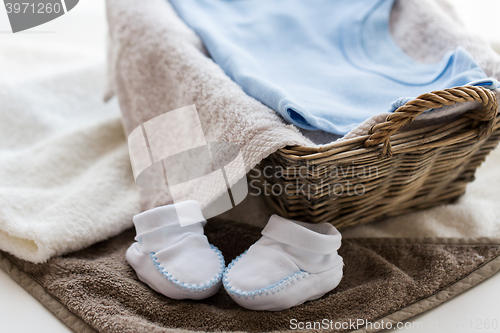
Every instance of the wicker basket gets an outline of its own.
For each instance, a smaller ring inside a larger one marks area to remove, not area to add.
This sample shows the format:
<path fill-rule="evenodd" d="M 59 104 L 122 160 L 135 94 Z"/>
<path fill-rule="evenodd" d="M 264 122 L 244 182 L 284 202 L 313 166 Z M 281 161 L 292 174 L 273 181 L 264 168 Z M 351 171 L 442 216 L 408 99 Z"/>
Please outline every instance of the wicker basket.
<path fill-rule="evenodd" d="M 451 202 L 464 194 L 467 183 L 473 180 L 475 171 L 500 140 L 500 127 L 497 115 L 498 104 L 495 95 L 490 90 L 479 87 L 468 86 L 448 89 L 424 94 L 409 102 L 387 117 L 386 121 L 373 127 L 368 135 L 338 142 L 317 148 L 295 146 L 280 149 L 262 162 L 259 167 L 263 178 L 266 166 L 265 178 L 261 183 L 279 214 L 285 217 L 311 222 L 330 222 L 339 228 L 376 221 L 380 219 Z M 483 107 L 466 113 L 452 122 L 431 125 L 421 128 L 400 130 L 424 111 L 467 101 L 479 101 Z"/>

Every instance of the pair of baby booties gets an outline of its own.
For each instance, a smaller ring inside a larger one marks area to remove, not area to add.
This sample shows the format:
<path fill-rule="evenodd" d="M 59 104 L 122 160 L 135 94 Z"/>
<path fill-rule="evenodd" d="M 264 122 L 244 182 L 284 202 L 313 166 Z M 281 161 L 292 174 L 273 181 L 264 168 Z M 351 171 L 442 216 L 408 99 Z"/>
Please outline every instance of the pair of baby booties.
<path fill-rule="evenodd" d="M 126 255 L 127 260 L 142 281 L 158 292 L 173 299 L 202 299 L 214 295 L 222 284 L 234 301 L 245 308 L 257 310 L 279 311 L 319 298 L 339 284 L 342 277 L 343 261 L 337 252 L 341 244 L 341 234 L 329 223 L 313 224 L 289 220 L 273 215 L 262 232 L 262 237 L 247 250 L 231 262 L 227 268 L 221 252 L 207 241 L 203 228 L 206 222 L 197 201 L 189 200 L 171 205 L 154 208 L 137 215 L 133 219 L 137 231 L 136 241 L 128 249 Z M 183 227 L 179 222 L 177 210 L 183 211 L 183 218 L 191 221 L 189 225 Z"/>

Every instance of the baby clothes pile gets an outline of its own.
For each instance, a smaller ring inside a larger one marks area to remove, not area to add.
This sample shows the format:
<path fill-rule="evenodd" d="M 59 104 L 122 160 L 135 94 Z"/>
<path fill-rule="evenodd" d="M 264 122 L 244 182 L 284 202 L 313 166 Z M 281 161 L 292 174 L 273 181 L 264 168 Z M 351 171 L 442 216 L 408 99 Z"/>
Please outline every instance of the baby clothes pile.
<path fill-rule="evenodd" d="M 460 47 L 447 53 L 440 62 L 431 64 L 420 64 L 403 52 L 392 39 L 389 27 L 389 19 L 394 0 L 322 0 L 311 3 L 305 0 L 249 1 L 203 0 L 170 0 L 181 18 L 199 35 L 213 60 L 249 95 L 278 112 L 286 121 L 304 129 L 325 131 L 343 136 L 372 116 L 395 109 L 415 97 L 426 92 L 470 84 L 496 89 L 499 83 L 494 79 L 489 79 L 467 51 Z"/>

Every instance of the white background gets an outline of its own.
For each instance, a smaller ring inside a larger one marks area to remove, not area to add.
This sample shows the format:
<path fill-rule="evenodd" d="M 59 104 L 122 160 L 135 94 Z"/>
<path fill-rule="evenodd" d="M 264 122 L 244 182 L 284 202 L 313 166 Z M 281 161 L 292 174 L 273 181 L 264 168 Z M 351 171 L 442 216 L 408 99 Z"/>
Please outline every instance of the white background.
<path fill-rule="evenodd" d="M 77 6 L 65 15 L 43 25 L 12 35 L 4 7 L 0 5 L 0 82 L 23 81 L 46 75 L 52 75 L 56 72 L 62 72 L 76 64 L 105 61 L 105 46 L 106 36 L 105 9 L 103 0 L 81 0 Z M 420 322 L 427 328 L 423 330 L 413 329 L 403 330 L 409 332 L 500 332 L 500 328 L 495 329 L 484 329 L 485 320 L 500 320 L 500 273 L 485 282 L 422 315 L 412 318 L 408 323 Z M 4 271 L 0 270 L 0 332 L 14 333 L 19 332 L 71 332 L 71 330 L 21 287 L 14 282 Z M 496 50 L 500 52 L 500 0 L 450 0 L 457 8 L 458 13 L 470 31 L 490 41 Z M 482 329 L 470 329 L 470 325 L 475 326 L 482 323 Z M 439 323 L 438 329 L 428 329 L 429 325 L 434 326 Z M 452 329 L 451 324 L 459 324 L 458 329 Z M 56 66 L 53 59 L 59 59 Z"/>

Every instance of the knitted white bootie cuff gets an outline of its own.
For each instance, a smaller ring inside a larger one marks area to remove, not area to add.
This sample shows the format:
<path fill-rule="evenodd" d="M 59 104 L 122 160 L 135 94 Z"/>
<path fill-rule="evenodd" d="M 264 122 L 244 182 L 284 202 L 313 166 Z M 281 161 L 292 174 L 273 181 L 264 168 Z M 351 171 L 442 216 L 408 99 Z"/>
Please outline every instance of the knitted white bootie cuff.
<path fill-rule="evenodd" d="M 288 220 L 276 215 L 272 215 L 269 220 L 267 226 L 261 231 L 262 235 L 266 236 L 278 242 L 309 252 L 320 254 L 330 254 L 338 250 L 341 245 L 341 235 L 335 227 L 329 223 L 315 224 L 297 221 Z"/>
<path fill-rule="evenodd" d="M 203 215 L 198 202 L 193 200 L 187 200 L 178 203 L 154 208 L 133 216 L 133 220 L 136 230 L 137 235 L 134 240 L 137 240 L 146 234 L 155 232 L 156 230 L 168 227 L 181 227 L 180 220 L 181 218 L 185 222 L 183 225 L 189 225 L 201 222 L 203 226 L 207 223 Z"/>
<path fill-rule="evenodd" d="M 186 201 L 172 205 L 155 208 L 137 215 L 133 219 L 137 231 L 136 242 L 131 245 L 126 254 L 127 260 L 136 272 L 140 280 L 147 284 L 154 290 L 174 299 L 201 299 L 213 295 L 220 287 L 225 264 L 222 254 L 217 248 L 209 243 L 203 231 L 203 226 L 206 222 L 202 215 L 198 203 L 194 201 Z M 178 211 L 183 210 L 184 217 L 196 222 L 184 227 L 179 226 Z"/>

